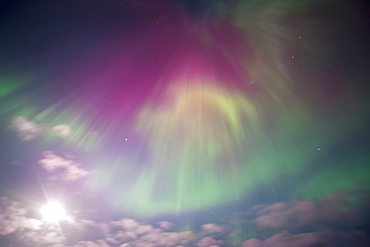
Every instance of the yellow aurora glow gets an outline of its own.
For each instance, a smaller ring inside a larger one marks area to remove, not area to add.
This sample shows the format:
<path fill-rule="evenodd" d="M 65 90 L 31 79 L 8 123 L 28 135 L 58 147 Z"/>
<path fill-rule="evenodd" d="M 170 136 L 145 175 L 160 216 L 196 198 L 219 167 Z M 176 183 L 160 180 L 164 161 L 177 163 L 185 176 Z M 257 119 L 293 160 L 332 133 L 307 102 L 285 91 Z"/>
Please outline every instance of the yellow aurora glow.
<path fill-rule="evenodd" d="M 172 155 L 178 156 L 189 155 L 194 157 L 201 156 L 206 156 L 208 162 L 215 162 L 221 157 L 225 155 L 235 156 L 247 137 L 249 132 L 258 131 L 258 113 L 249 100 L 241 92 L 223 87 L 212 82 L 177 83 L 169 88 L 164 100 L 161 105 L 150 103 L 144 108 L 139 116 L 137 127 L 140 132 L 149 140 L 149 146 L 154 150 L 153 155 L 158 157 Z"/>

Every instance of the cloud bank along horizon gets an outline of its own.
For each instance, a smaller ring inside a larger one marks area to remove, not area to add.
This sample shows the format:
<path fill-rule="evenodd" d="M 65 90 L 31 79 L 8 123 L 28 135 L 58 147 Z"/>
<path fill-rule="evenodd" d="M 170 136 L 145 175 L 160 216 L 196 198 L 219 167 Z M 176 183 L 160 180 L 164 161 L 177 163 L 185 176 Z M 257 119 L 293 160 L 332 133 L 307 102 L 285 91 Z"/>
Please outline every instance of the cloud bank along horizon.
<path fill-rule="evenodd" d="M 304 1 L 297 3 L 286 1 L 265 6 L 241 3 L 220 15 L 189 16 L 181 7 L 163 3 L 148 13 L 148 6 L 139 6 L 133 3 L 126 5 L 136 11 L 138 23 L 120 29 L 118 23 L 112 23 L 111 34 L 105 33 L 88 53 L 74 56 L 66 65 L 51 69 L 52 73 L 34 75 L 35 81 L 28 87 L 41 87 L 17 100 L 12 99 L 16 87 L 10 82 L 5 82 L 0 92 L 1 100 L 8 100 L 1 112 L 10 117 L 13 127 L 24 141 L 38 141 L 47 155 L 61 158 L 49 149 L 61 140 L 83 158 L 86 166 L 82 169 L 64 165 L 66 176 L 77 169 L 76 178 L 84 177 L 87 188 L 98 191 L 115 209 L 146 216 L 186 212 L 231 203 L 244 198 L 261 186 L 273 187 L 280 176 L 298 174 L 325 154 L 322 150 L 347 136 L 353 124 L 361 122 L 356 116 L 350 119 L 339 118 L 342 127 L 329 132 L 331 117 L 323 118 L 332 108 L 347 105 L 343 112 L 359 112 L 356 103 L 349 101 L 352 93 L 343 77 L 336 80 L 336 90 L 328 92 L 324 90 L 330 82 L 322 77 L 323 67 L 330 66 L 325 38 L 320 36 L 321 27 L 303 9 Z M 322 48 L 318 55 L 310 53 L 313 46 Z M 47 105 L 39 102 L 39 94 L 45 95 Z M 316 109 L 316 102 L 325 102 L 323 109 Z M 301 24 L 297 27 L 291 24 L 291 20 Z M 46 53 L 45 59 L 52 59 L 51 54 Z M 322 38 L 319 42 L 311 37 Z"/>

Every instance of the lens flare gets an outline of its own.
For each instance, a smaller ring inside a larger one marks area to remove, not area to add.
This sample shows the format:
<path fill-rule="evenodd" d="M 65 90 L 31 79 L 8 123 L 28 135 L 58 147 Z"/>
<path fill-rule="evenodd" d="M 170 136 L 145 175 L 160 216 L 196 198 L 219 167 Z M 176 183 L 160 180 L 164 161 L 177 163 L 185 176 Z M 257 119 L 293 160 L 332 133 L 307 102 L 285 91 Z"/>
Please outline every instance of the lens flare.
<path fill-rule="evenodd" d="M 42 207 L 41 209 L 41 213 L 44 219 L 49 222 L 56 223 L 67 218 L 66 212 L 65 211 L 61 204 L 58 202 L 49 202 L 49 203 Z"/>

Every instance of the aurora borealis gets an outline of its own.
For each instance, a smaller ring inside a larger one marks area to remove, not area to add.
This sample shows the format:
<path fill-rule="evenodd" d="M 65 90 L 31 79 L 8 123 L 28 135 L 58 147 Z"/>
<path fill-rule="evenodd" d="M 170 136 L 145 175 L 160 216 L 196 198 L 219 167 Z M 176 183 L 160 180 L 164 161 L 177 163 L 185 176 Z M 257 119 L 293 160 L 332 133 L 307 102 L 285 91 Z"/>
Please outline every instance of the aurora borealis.
<path fill-rule="evenodd" d="M 283 246 L 317 246 L 339 246 L 337 242 L 352 244 L 368 241 L 369 215 L 364 210 L 369 204 L 369 121 L 368 72 L 370 61 L 367 6 L 359 1 L 271 0 L 205 1 L 176 0 L 110 1 L 38 1 L 34 3 L 23 1 L 9 2 L 1 13 L 0 30 L 0 116 L 2 150 L 0 176 L 3 215 L 16 215 L 11 219 L 22 217 L 25 226 L 14 224 L 10 231 L 3 221 L 0 225 L 0 242 L 24 241 L 31 246 L 174 246 Z M 69 213 L 68 223 L 61 224 L 59 233 L 54 233 L 41 219 L 35 208 L 50 199 L 62 199 Z M 162 244 L 148 238 L 153 233 L 161 234 Z M 76 236 L 72 227 L 93 231 Z M 52 241 L 38 236 L 43 231 L 49 231 Z M 173 232 L 172 219 L 176 221 L 178 232 Z M 188 229 L 203 224 L 198 232 Z M 332 224 L 339 224 L 340 228 L 331 229 Z M 120 233 L 112 234 L 120 226 Z"/>

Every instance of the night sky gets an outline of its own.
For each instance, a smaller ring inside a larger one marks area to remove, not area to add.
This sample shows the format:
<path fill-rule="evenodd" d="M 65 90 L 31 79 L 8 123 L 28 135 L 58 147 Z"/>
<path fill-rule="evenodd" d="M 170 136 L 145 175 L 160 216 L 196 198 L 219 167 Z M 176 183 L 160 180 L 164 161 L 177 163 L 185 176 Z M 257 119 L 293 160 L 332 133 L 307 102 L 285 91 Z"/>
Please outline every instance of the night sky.
<path fill-rule="evenodd" d="M 105 247 L 167 246 L 318 247 L 370 246 L 370 80 L 370 7 L 363 2 L 344 0 L 213 0 L 98 0 L 20 1 L 2 2 L 0 15 L 0 246 Z M 65 212 L 64 218 L 53 221 L 48 220 L 41 208 L 51 202 L 59 202 Z"/>

